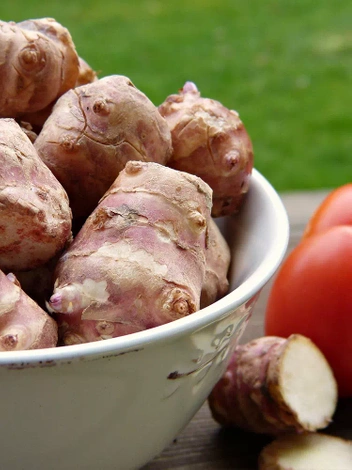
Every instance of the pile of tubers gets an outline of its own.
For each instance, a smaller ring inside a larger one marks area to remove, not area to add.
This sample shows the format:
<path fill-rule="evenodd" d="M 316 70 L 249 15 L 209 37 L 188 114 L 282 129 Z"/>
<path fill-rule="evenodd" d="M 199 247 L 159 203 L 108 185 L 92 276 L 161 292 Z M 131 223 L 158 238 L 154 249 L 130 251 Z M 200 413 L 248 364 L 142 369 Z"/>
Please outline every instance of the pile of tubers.
<path fill-rule="evenodd" d="M 209 98 L 203 98 L 194 83 L 187 81 L 177 94 L 171 94 L 157 107 L 124 75 L 101 77 L 78 55 L 69 31 L 53 19 L 44 18 L 17 23 L 0 21 L 0 161 L 2 169 L 0 179 L 0 352 L 46 348 L 104 340 L 152 328 L 186 316 L 213 303 L 227 293 L 230 250 L 213 218 L 237 214 L 249 189 L 253 163 L 252 143 L 238 113 Z M 293 334 L 290 338 L 265 337 L 237 347 L 225 373 L 208 398 L 212 415 L 220 424 L 279 437 L 261 451 L 259 469 L 351 468 L 352 443 L 316 433 L 330 424 L 337 402 L 337 385 L 326 359 L 308 338 Z"/>
<path fill-rule="evenodd" d="M 209 305 L 227 293 L 230 250 L 213 218 L 237 213 L 249 188 L 253 162 L 253 151 L 251 141 L 236 111 L 231 111 L 217 101 L 202 97 L 194 83 L 188 81 L 178 93 L 170 95 L 157 107 L 124 75 L 112 75 L 101 78 L 78 54 L 69 31 L 51 17 L 17 23 L 0 21 L 0 160 L 2 167 L 0 178 L 0 351 L 6 351 L 63 346 L 107 339 L 144 330 L 181 318 Z"/>

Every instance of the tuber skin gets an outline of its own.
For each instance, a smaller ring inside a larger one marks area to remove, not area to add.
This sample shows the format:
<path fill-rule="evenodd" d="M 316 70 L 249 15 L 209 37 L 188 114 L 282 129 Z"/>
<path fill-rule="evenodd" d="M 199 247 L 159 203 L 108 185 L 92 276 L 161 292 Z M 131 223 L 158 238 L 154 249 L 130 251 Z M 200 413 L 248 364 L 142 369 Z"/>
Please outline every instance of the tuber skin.
<path fill-rule="evenodd" d="M 20 270 L 28 270 L 44 264 L 62 250 L 71 237 L 71 220 L 72 216 L 67 195 L 61 185 L 38 156 L 33 145 L 27 136 L 13 119 L 0 119 L 0 162 L 1 166 L 0 181 L 0 269 L 6 272 Z"/>
<path fill-rule="evenodd" d="M 337 404 L 337 385 L 331 369 L 326 359 L 318 348 L 306 337 L 299 335 L 291 335 L 288 339 L 271 336 L 255 339 L 244 345 L 237 346 L 224 375 L 211 392 L 208 401 L 214 419 L 224 426 L 236 426 L 251 432 L 274 435 L 290 432 L 314 431 L 325 428 L 330 423 Z"/>
<path fill-rule="evenodd" d="M 79 59 L 71 36 L 68 30 L 52 18 L 43 18 L 25 21 L 18 23 L 0 21 L 0 79 L 1 83 L 0 106 L 0 117 L 7 118 L 18 118 L 23 114 L 37 112 L 47 107 L 68 90 L 74 87 L 79 73 Z"/>
<path fill-rule="evenodd" d="M 130 161 L 90 216 L 68 249 L 60 258 L 56 268 L 54 291 L 48 304 L 59 325 L 60 344 L 73 344 L 106 339 L 152 328 L 188 315 L 199 309 L 201 292 L 205 275 L 205 256 L 207 221 L 211 208 L 211 190 L 207 184 L 195 176 L 177 171 L 153 162 Z"/>
<path fill-rule="evenodd" d="M 208 183 L 213 190 L 213 201 L 212 216 L 217 217 L 231 214 L 238 211 L 245 195 L 249 188 L 250 178 L 253 167 L 253 150 L 250 138 L 237 112 L 228 109 L 219 102 L 214 100 L 202 97 L 195 84 L 191 82 L 187 82 L 178 94 L 170 95 L 159 107 L 160 114 L 167 120 L 172 136 L 173 153 L 168 165 L 173 168 L 195 174 Z"/>
<path fill-rule="evenodd" d="M 96 207 L 100 199 L 109 188 L 129 160 L 153 161 L 165 165 L 171 154 L 171 135 L 166 122 L 152 102 L 140 91 L 132 83 L 126 76 L 112 75 L 71 90 L 58 100 L 34 144 L 40 156 L 67 191 L 74 217 L 87 217 Z"/>
<path fill-rule="evenodd" d="M 35 141 L 37 137 L 37 134 L 33 129 L 32 125 L 29 123 L 24 121 L 20 121 L 19 124 L 21 128 L 21 130 L 25 133 L 32 143 L 32 145 Z"/>
<path fill-rule="evenodd" d="M 220 230 L 213 219 L 210 217 L 206 224 L 208 228 L 206 250 L 206 267 L 205 280 L 202 288 L 201 299 L 201 308 L 204 308 L 210 305 L 227 294 L 229 287 L 229 282 L 227 276 L 231 259 L 231 253 L 228 245 Z"/>
<path fill-rule="evenodd" d="M 0 270 L 0 351 L 12 351 L 56 347 L 58 339 L 58 328 L 56 322 L 28 296 L 24 292 L 21 288 L 15 276 L 11 272 L 7 276 Z"/>
<path fill-rule="evenodd" d="M 75 84 L 75 87 L 82 86 L 93 82 L 97 80 L 98 80 L 98 78 L 97 74 L 91 67 L 83 58 L 79 57 L 79 76 L 78 74 L 77 80 Z"/>
<path fill-rule="evenodd" d="M 21 116 L 22 120 L 28 121 L 38 135 L 40 133 L 46 121 L 52 112 L 54 106 L 57 100 L 56 100 L 43 109 L 35 112 L 29 113 L 24 114 Z M 81 86 L 92 82 L 98 79 L 96 72 L 88 65 L 86 61 L 79 57 L 79 73 L 74 87 Z"/>

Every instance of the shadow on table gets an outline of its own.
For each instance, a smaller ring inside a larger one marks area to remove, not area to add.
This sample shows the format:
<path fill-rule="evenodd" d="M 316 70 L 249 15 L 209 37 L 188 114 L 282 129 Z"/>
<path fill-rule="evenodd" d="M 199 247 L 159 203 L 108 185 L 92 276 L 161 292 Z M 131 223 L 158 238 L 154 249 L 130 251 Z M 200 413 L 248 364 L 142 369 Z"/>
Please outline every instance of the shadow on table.
<path fill-rule="evenodd" d="M 270 437 L 246 432 L 232 428 L 222 428 L 214 437 L 214 443 L 218 453 L 219 453 L 219 460 L 225 461 L 224 466 L 220 466 L 216 468 L 229 469 L 229 465 L 237 470 L 252 470 L 257 467 L 258 456 L 262 448 L 272 440 Z M 212 455 L 214 456 L 215 452 L 213 451 Z"/>

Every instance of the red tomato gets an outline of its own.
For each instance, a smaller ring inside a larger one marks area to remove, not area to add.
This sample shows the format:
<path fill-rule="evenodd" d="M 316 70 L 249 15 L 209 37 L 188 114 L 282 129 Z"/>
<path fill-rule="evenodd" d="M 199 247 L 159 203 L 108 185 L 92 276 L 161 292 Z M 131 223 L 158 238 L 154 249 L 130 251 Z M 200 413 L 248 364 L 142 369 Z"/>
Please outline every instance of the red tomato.
<path fill-rule="evenodd" d="M 317 209 L 311 218 L 304 232 L 303 237 L 307 237 L 337 225 L 352 225 L 352 183 L 348 183 L 332 191 L 325 199 Z"/>
<path fill-rule="evenodd" d="M 279 269 L 269 296 L 266 313 L 265 324 L 265 334 L 286 337 L 294 333 L 299 333 L 308 337 L 321 349 L 333 369 L 339 388 L 339 396 L 352 396 L 352 226 L 335 226 L 312 237 L 305 238 L 288 256 Z"/>

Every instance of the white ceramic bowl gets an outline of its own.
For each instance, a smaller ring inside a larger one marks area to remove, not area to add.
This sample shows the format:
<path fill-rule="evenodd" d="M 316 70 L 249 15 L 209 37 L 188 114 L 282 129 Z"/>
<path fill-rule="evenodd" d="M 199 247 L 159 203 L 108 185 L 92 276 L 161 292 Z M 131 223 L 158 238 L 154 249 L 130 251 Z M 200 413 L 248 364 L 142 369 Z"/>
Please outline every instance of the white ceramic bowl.
<path fill-rule="evenodd" d="M 43 350 L 0 353 L 1 469 L 25 470 L 126 470 L 139 468 L 161 452 L 190 420 L 201 406 L 224 371 L 231 353 L 246 325 L 259 292 L 276 270 L 283 258 L 288 242 L 288 220 L 280 199 L 272 187 L 258 172 L 254 170 L 251 187 L 240 216 L 221 219 L 219 223 L 231 246 L 233 258 L 231 274 L 231 292 L 218 302 L 188 317 L 160 327 L 127 336 L 94 343 Z"/>

